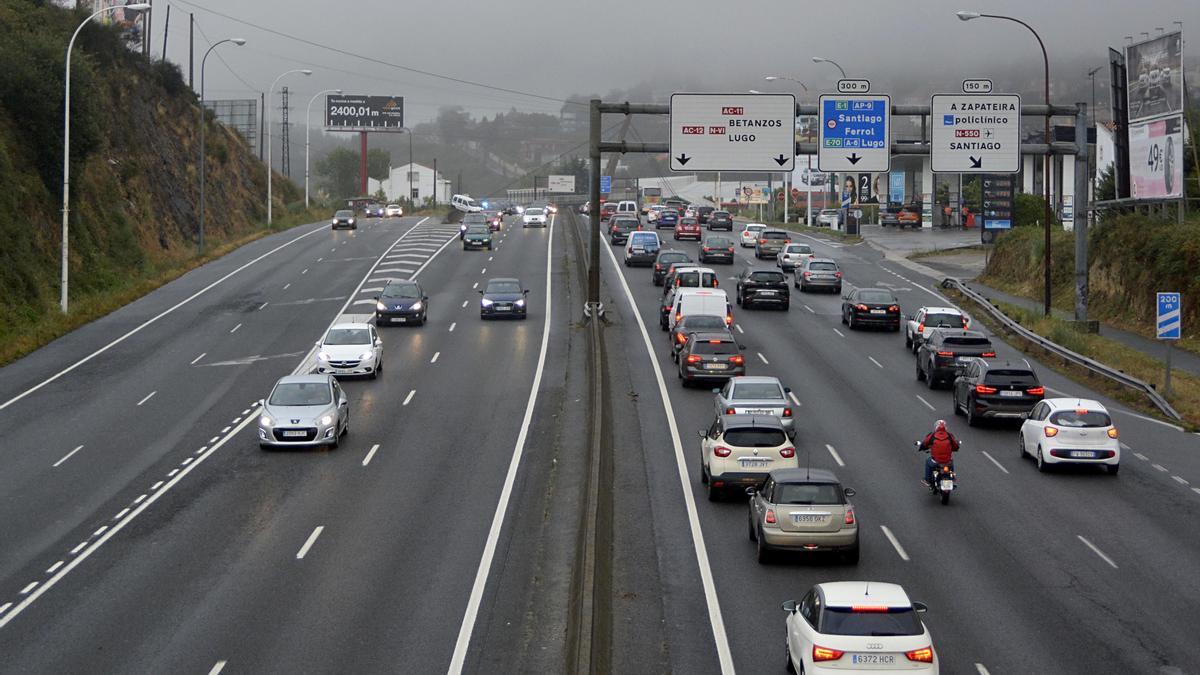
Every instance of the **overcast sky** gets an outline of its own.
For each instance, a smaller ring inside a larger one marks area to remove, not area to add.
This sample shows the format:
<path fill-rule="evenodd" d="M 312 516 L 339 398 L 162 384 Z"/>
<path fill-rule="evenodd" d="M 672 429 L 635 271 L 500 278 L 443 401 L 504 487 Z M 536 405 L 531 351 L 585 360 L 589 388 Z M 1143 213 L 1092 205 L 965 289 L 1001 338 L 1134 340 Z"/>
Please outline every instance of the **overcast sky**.
<path fill-rule="evenodd" d="M 1046 42 L 1053 78 L 1084 77 L 1080 63 L 1106 64 L 1107 47 L 1124 45 L 1124 36 L 1175 28 L 1172 21 L 1184 21 L 1185 37 L 1200 30 L 1200 0 L 1139 0 L 1130 3 L 1101 0 L 740 0 L 609 0 L 602 2 L 532 0 L 429 2 L 385 2 L 378 0 L 155 0 L 152 51 L 161 56 L 166 5 L 172 5 L 168 58 L 187 67 L 187 11 L 196 12 L 196 69 L 208 40 L 244 36 L 247 46 L 222 45 L 218 51 L 242 82 L 214 56 L 208 60 L 207 98 L 257 97 L 277 75 L 291 68 L 313 68 L 312 77 L 287 76 L 298 118 L 311 95 L 324 88 L 342 88 L 348 93 L 404 95 L 409 125 L 430 119 L 442 105 L 461 105 L 476 116 L 517 109 L 558 113 L 560 103 L 442 80 L 324 50 L 224 18 L 208 10 L 322 44 L 399 65 L 554 98 L 581 93 L 601 93 L 651 82 L 657 90 L 779 90 L 761 79 L 766 74 L 788 75 L 806 81 L 812 93 L 833 88 L 838 73 L 832 65 L 811 63 L 814 54 L 838 60 L 851 76 L 894 77 L 903 71 L 939 73 L 919 98 L 942 88 L 947 78 L 991 76 L 991 70 L 1019 68 L 1040 79 L 1041 64 L 1035 40 L 1023 28 L 1010 22 L 983 19 L 962 23 L 953 12 L 964 9 L 1017 16 L 1035 26 Z M 1200 47 L 1184 47 L 1188 68 L 1194 70 Z"/>

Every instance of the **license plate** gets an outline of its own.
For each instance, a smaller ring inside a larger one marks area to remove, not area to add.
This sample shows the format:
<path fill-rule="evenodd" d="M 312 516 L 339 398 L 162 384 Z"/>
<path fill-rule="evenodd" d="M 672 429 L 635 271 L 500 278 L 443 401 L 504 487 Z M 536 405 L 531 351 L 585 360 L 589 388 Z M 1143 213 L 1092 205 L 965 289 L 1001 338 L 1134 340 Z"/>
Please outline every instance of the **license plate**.
<path fill-rule="evenodd" d="M 704 368 L 708 370 L 724 370 L 726 367 L 726 365 L 721 363 L 704 363 Z"/>
<path fill-rule="evenodd" d="M 764 296 L 772 296 L 776 295 L 776 291 L 770 290 L 763 290 L 758 293 Z"/>
<path fill-rule="evenodd" d="M 738 458 L 739 465 L 745 468 L 752 468 L 765 466 L 770 463 L 770 458 L 758 457 L 750 457 L 748 458 Z"/>
<path fill-rule="evenodd" d="M 1000 394 L 1003 397 L 1021 397 L 1024 393 L 1020 391 L 1005 390 L 1007 391 L 1001 391 Z"/>
<path fill-rule="evenodd" d="M 401 323 L 405 323 L 408 319 L 404 317 L 395 317 L 391 319 L 392 322 Z"/>
<path fill-rule="evenodd" d="M 939 488 L 944 491 L 948 491 L 953 489 L 954 485 L 953 481 L 947 480 L 941 480 Z"/>
<path fill-rule="evenodd" d="M 881 315 L 886 313 L 886 310 L 878 309 L 869 310 L 872 315 Z"/>
<path fill-rule="evenodd" d="M 892 654 L 851 654 L 851 664 L 878 665 L 896 665 L 896 655 Z"/>
<path fill-rule="evenodd" d="M 1075 458 L 1094 458 L 1096 454 L 1092 451 L 1080 451 L 1070 451 L 1070 457 Z"/>
<path fill-rule="evenodd" d="M 644 247 L 638 246 L 633 246 L 631 249 L 632 252 L 637 253 L 644 253 L 645 251 Z"/>
<path fill-rule="evenodd" d="M 768 409 L 746 409 L 743 414 L 756 415 L 770 415 L 775 414 L 775 411 Z"/>
<path fill-rule="evenodd" d="M 511 311 L 512 308 L 508 306 L 496 306 L 496 311 L 507 312 L 507 311 Z"/>
<path fill-rule="evenodd" d="M 792 515 L 792 519 L 795 524 L 810 523 L 820 523 L 825 520 L 825 516 L 818 514 L 809 514 L 795 513 L 790 515 Z"/>
<path fill-rule="evenodd" d="M 307 432 L 302 430 L 286 430 L 281 434 L 285 437 L 305 437 L 307 434 Z"/>

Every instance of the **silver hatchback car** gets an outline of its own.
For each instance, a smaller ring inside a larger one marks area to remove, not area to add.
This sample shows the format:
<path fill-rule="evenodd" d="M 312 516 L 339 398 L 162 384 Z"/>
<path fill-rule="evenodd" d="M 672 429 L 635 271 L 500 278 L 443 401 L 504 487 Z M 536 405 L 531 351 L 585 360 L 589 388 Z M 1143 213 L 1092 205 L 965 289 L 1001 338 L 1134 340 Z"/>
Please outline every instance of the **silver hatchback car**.
<path fill-rule="evenodd" d="M 802 292 L 807 292 L 811 289 L 828 289 L 836 293 L 840 293 L 842 289 L 842 274 L 837 262 L 832 259 L 811 257 L 804 260 L 799 266 L 795 268 L 793 285 Z"/>
<path fill-rule="evenodd" d="M 259 445 L 265 449 L 279 447 L 309 447 L 325 445 L 335 449 L 339 446 L 340 439 L 349 429 L 348 398 L 333 375 L 326 375 L 295 375 L 282 377 L 276 384 L 267 399 L 262 400 L 258 427 Z"/>

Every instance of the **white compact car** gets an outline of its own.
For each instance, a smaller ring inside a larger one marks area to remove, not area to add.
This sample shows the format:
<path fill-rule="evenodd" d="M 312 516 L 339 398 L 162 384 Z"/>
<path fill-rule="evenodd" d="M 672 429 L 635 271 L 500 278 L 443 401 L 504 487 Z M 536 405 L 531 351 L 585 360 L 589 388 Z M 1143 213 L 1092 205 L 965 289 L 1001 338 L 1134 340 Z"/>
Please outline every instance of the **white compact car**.
<path fill-rule="evenodd" d="M 743 496 L 747 487 L 759 488 L 774 469 L 799 467 L 796 451 L 784 428 L 781 419 L 771 415 L 736 415 L 717 415 L 711 426 L 698 432 L 701 440 L 701 480 L 707 487 L 707 496 L 710 501 L 715 501 L 730 492 Z"/>
<path fill-rule="evenodd" d="M 1121 456 L 1121 449 L 1117 430 L 1104 406 L 1097 401 L 1073 398 L 1044 399 L 1034 407 L 1020 429 L 1020 456 L 1031 455 L 1035 460 L 1039 471 L 1046 471 L 1050 465 L 1069 463 L 1103 465 L 1109 474 L 1118 474 Z"/>
<path fill-rule="evenodd" d="M 922 342 L 929 338 L 935 328 L 955 328 L 970 329 L 970 319 L 955 307 L 921 307 L 915 314 L 907 316 L 904 324 L 905 344 L 914 354 L 918 352 Z"/>
<path fill-rule="evenodd" d="M 792 600 L 783 603 L 782 608 L 786 613 L 787 671 L 809 675 L 832 675 L 848 673 L 919 673 L 923 675 L 938 675 L 939 662 L 929 631 L 917 615 L 929 609 L 922 603 L 911 601 L 902 587 L 896 584 L 870 581 L 845 581 L 816 584 L 800 601 Z"/>
<path fill-rule="evenodd" d="M 819 212 L 816 221 L 817 226 L 822 226 L 837 229 L 841 218 L 839 209 L 824 209 Z"/>
<path fill-rule="evenodd" d="M 801 244 L 791 243 L 785 245 L 776 258 L 777 267 L 785 271 L 792 271 L 802 265 L 805 260 L 815 257 L 815 253 L 811 246 L 807 244 Z"/>
<path fill-rule="evenodd" d="M 385 217 L 403 217 L 403 210 L 401 206 L 394 204 L 388 204 L 385 208 Z"/>
<path fill-rule="evenodd" d="M 383 344 L 373 325 L 366 323 L 340 323 L 331 327 L 322 341 L 317 342 L 317 373 L 338 376 L 367 376 L 374 380 L 383 367 Z"/>
<path fill-rule="evenodd" d="M 523 227 L 546 227 L 547 223 L 547 216 L 544 209 L 537 207 L 531 207 L 525 209 L 522 214 L 522 221 Z"/>
<path fill-rule="evenodd" d="M 757 245 L 758 237 L 766 228 L 766 224 L 750 223 L 745 226 L 740 235 L 740 245 L 744 248 L 753 248 Z"/>

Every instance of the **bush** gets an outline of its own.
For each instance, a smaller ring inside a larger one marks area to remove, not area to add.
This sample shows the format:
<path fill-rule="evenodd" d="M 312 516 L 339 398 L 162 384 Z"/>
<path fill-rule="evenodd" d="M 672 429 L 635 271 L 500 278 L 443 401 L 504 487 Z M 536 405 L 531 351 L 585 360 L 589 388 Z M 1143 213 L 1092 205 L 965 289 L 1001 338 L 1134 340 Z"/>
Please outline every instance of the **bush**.
<path fill-rule="evenodd" d="M 1041 196 L 1019 193 L 1015 197 L 1013 218 L 1015 227 L 1040 225 L 1044 219 L 1045 200 Z"/>

